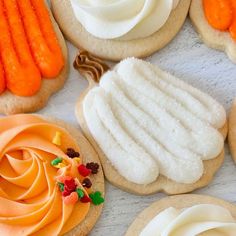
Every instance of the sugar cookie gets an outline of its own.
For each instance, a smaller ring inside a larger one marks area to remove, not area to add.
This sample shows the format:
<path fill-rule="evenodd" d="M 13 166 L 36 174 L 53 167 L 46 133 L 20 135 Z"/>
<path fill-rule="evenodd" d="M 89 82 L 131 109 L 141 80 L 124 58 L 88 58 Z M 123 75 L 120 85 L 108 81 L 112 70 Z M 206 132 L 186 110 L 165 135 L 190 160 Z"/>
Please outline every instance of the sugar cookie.
<path fill-rule="evenodd" d="M 170 194 L 185 193 L 207 185 L 223 162 L 224 156 L 224 140 L 227 133 L 226 116 L 224 108 L 209 96 L 205 94 L 176 78 L 148 63 L 134 58 L 129 58 L 116 65 L 114 69 L 103 74 L 107 69 L 99 60 L 83 52 L 75 61 L 75 67 L 89 78 L 90 87 L 81 95 L 76 106 L 76 115 L 82 129 L 86 136 L 98 152 L 107 179 L 113 184 L 127 191 L 141 195 L 145 195 L 160 191 Z M 99 85 L 93 82 L 92 78 L 99 81 Z"/>
<path fill-rule="evenodd" d="M 236 163 L 236 100 L 234 100 L 231 111 L 229 117 L 229 129 L 228 140 L 230 148 L 231 153 L 234 160 Z"/>
<path fill-rule="evenodd" d="M 45 106 L 50 96 L 57 91 L 62 88 L 68 75 L 68 61 L 67 48 L 63 37 L 44 0 L 22 1 L 9 1 L 3 0 L 0 5 L 0 10 L 1 18 L 0 22 L 1 28 L 0 32 L 4 35 L 0 40 L 0 113 L 11 114 L 36 111 Z"/>
<path fill-rule="evenodd" d="M 138 236 L 167 235 L 171 234 L 176 235 L 199 235 L 203 233 L 206 235 L 216 235 L 218 233 L 223 233 L 228 236 L 233 235 L 236 229 L 236 206 L 223 200 L 203 195 L 187 194 L 189 195 L 181 195 L 164 198 L 154 203 L 143 211 L 138 216 L 131 225 L 125 235 L 128 236 Z"/>
<path fill-rule="evenodd" d="M 87 1 L 80 5 L 78 1 L 60 0 L 62 1 L 52 0 L 52 10 L 55 17 L 66 38 L 70 41 L 77 47 L 88 51 L 102 58 L 117 61 L 131 56 L 140 57 L 146 57 L 162 48 L 166 45 L 176 36 L 183 24 L 187 15 L 191 0 L 168 1 L 160 0 L 149 1 L 143 0 L 138 4 L 134 0 L 120 1 L 116 5 L 112 3 L 108 5 L 104 6 L 105 2 Z M 90 23 L 96 20 L 102 24 L 94 25 L 90 32 L 97 29 L 97 33 L 104 29 L 107 31 L 103 34 L 99 35 L 95 37 L 84 28 L 72 10 L 81 13 L 81 19 L 84 19 L 83 24 Z M 114 37 L 124 34 L 127 30 L 129 33 L 118 39 Z M 118 30 L 119 26 L 122 29 L 117 32 L 112 32 Z M 100 14 L 104 14 L 99 21 Z M 101 23 L 105 17 L 106 21 Z M 149 30 L 153 30 L 150 35 Z M 107 6 L 110 9 L 107 12 Z M 73 9 L 72 3 L 75 5 Z M 156 11 L 150 10 L 154 8 Z M 133 31 L 129 29 L 133 27 Z M 98 38 L 98 36 L 106 38 Z M 109 39 L 105 37 L 113 37 Z M 145 37 L 146 33 L 149 36 Z M 145 20 L 142 19 L 146 16 Z M 110 35 L 106 34 L 110 32 Z M 172 11 L 171 6 L 174 10 Z"/>
<path fill-rule="evenodd" d="M 0 136 L 1 142 L 0 149 L 1 155 L 0 172 L 1 176 L 0 191 L 1 199 L 0 204 L 1 210 L 0 234 L 6 236 L 15 234 L 28 235 L 87 235 L 96 222 L 101 212 L 104 200 L 104 180 L 102 170 L 99 166 L 99 160 L 96 153 L 82 134 L 73 127 L 61 121 L 49 118 L 27 114 L 28 115 L 14 115 L 0 118 Z"/>

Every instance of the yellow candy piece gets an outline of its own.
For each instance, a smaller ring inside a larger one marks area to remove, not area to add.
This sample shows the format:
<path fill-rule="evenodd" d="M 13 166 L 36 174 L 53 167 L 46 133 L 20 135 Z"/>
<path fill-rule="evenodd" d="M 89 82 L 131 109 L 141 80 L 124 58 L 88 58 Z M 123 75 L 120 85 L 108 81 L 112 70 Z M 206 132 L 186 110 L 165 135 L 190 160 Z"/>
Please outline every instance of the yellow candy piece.
<path fill-rule="evenodd" d="M 66 164 L 62 162 L 63 163 L 60 163 L 54 166 L 54 167 L 59 169 L 65 167 L 66 165 Z"/>
<path fill-rule="evenodd" d="M 80 158 L 77 157 L 72 159 L 74 160 L 78 163 L 80 163 Z"/>
<path fill-rule="evenodd" d="M 57 131 L 52 141 L 53 144 L 60 146 L 61 144 L 61 133 Z"/>

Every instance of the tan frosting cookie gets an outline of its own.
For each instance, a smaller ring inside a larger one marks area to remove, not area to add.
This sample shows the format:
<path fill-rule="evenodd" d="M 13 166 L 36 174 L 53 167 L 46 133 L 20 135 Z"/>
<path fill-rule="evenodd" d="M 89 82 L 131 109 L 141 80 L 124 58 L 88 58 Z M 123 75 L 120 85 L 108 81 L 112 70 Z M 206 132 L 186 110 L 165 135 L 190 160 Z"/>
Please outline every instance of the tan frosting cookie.
<path fill-rule="evenodd" d="M 236 98 L 233 103 L 231 111 L 229 117 L 229 129 L 228 140 L 230 148 L 231 153 L 234 160 L 236 163 Z"/>
<path fill-rule="evenodd" d="M 46 120 L 64 128 L 68 131 L 77 142 L 78 145 L 80 149 L 80 151 L 83 157 L 83 163 L 93 162 L 98 163 L 100 163 L 99 159 L 97 154 L 93 148 L 87 140 L 76 128 L 61 120 L 60 120 L 53 118 L 45 117 L 45 118 Z M 92 204 L 91 203 L 90 209 L 86 217 L 83 222 L 69 232 L 64 235 L 67 236 L 83 236 L 88 234 L 92 229 L 96 223 L 102 211 L 103 205 L 103 204 L 96 206 Z M 105 189 L 104 178 L 102 170 L 100 167 L 100 171 L 95 175 L 91 176 L 91 180 L 94 186 L 96 186 L 96 189 L 105 194 Z M 44 116 L 39 116 L 43 118 L 44 118 Z"/>
<path fill-rule="evenodd" d="M 6 90 L 5 92 L 0 95 L 0 113 L 9 114 L 13 114 L 29 112 L 34 112 L 42 108 L 47 104 L 48 100 L 52 94 L 56 92 L 62 88 L 68 76 L 69 71 L 69 67 L 67 47 L 65 41 L 61 32 L 51 13 L 50 12 L 51 19 L 58 39 L 62 50 L 63 55 L 65 59 L 65 64 L 63 69 L 59 75 L 54 79 L 42 79 L 42 84 L 39 92 L 34 95 L 29 97 L 25 97 L 17 96 Z"/>
<path fill-rule="evenodd" d="M 210 47 L 223 51 L 225 51 L 230 59 L 235 63 L 236 63 L 236 43 L 230 35 L 229 32 L 224 32 L 217 30 L 216 30 L 211 26 L 209 25 L 205 16 L 202 4 L 202 0 L 193 0 L 190 7 L 190 17 L 193 23 L 201 37 L 204 42 L 205 43 Z"/>
<path fill-rule="evenodd" d="M 179 31 L 183 24 L 187 15 L 191 0 L 181 0 L 178 6 L 172 13 L 165 25 L 158 31 L 152 35 L 146 38 L 127 41 L 113 40 L 105 40 L 96 38 L 87 32 L 78 21 L 74 15 L 71 5 L 70 0 L 63 0 L 59 1 L 55 0 L 52 0 L 52 10 L 55 17 L 62 31 L 69 41 L 70 41 L 77 47 L 88 51 L 101 58 L 117 61 L 131 56 L 138 57 L 146 57 L 162 48 L 170 42 L 175 36 Z"/>
<path fill-rule="evenodd" d="M 157 180 L 150 184 L 144 185 L 137 184 L 130 182 L 120 175 L 117 170 L 113 167 L 108 159 L 104 153 L 98 145 L 92 136 L 90 132 L 86 123 L 83 111 L 82 104 L 85 97 L 89 90 L 93 88 L 96 84 L 93 80 L 98 81 L 103 73 L 108 69 L 102 61 L 90 55 L 83 51 L 76 59 L 74 63 L 75 68 L 79 70 L 89 81 L 89 86 L 80 97 L 75 108 L 76 116 L 83 131 L 86 136 L 99 154 L 99 157 L 103 167 L 104 173 L 109 182 L 118 187 L 128 192 L 140 195 L 148 195 L 157 192 L 164 192 L 168 194 L 177 194 L 190 192 L 194 190 L 205 186 L 209 184 L 217 170 L 219 169 L 223 162 L 224 158 L 224 150 L 215 158 L 211 160 L 204 161 L 204 173 L 200 180 L 193 184 L 183 184 L 172 181 L 161 175 L 159 176 Z M 220 130 L 225 140 L 227 133 L 227 123 Z"/>
<path fill-rule="evenodd" d="M 215 205 L 220 206 L 229 210 L 233 217 L 236 219 L 236 206 L 223 200 L 208 196 L 202 195 L 189 194 L 187 195 L 181 195 L 164 198 L 154 203 L 138 215 L 127 231 L 125 235 L 128 236 L 134 236 L 139 235 L 145 226 L 159 213 L 166 209 L 170 207 L 175 207 L 173 208 L 181 209 L 191 207 L 195 205 L 202 204 L 211 204 Z"/>

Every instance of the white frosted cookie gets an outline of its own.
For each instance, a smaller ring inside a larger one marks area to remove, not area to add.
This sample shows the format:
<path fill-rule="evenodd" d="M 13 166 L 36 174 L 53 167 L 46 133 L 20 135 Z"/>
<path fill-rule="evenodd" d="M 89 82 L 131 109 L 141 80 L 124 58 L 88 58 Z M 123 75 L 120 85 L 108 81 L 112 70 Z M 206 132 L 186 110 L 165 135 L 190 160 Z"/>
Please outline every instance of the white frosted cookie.
<path fill-rule="evenodd" d="M 111 71 L 106 72 L 101 78 L 99 85 L 92 85 L 80 98 L 76 108 L 77 117 L 84 132 L 99 153 L 107 179 L 115 185 L 127 191 L 139 194 L 148 194 L 161 191 L 171 194 L 188 192 L 208 184 L 223 161 L 223 149 L 226 132 L 226 115 L 223 107 L 212 98 L 178 79 L 162 71 L 149 63 L 134 58 L 130 58 L 121 62 Z"/>
<path fill-rule="evenodd" d="M 228 140 L 230 148 L 231 153 L 234 160 L 236 163 L 236 98 L 233 103 L 232 108 L 230 112 L 229 119 L 229 131 Z"/>
<path fill-rule="evenodd" d="M 102 58 L 117 61 L 131 56 L 140 57 L 145 57 L 164 47 L 167 44 L 176 36 L 183 24 L 187 15 L 191 0 L 153 0 L 149 1 L 143 0 L 138 3 L 134 0 L 122 1 L 118 1 L 118 3 L 107 3 L 107 1 L 92 1 L 62 0 L 60 1 L 52 0 L 52 10 L 57 21 L 64 34 L 75 46 L 88 51 Z"/>
<path fill-rule="evenodd" d="M 236 206 L 220 199 L 214 198 L 209 196 L 188 194 L 189 195 L 181 195 L 165 198 L 153 204 L 138 215 L 127 231 L 126 236 L 164 236 L 168 235 L 183 236 L 195 235 L 214 236 L 222 236 L 220 235 L 229 236 L 233 235 L 236 231 Z"/>
<path fill-rule="evenodd" d="M 190 17 L 196 29 L 200 35 L 203 41 L 210 47 L 223 51 L 225 51 L 229 58 L 235 63 L 236 63 L 236 41 L 230 36 L 229 32 L 225 31 L 220 31 L 215 29 L 210 25 L 209 24 L 205 16 L 204 10 L 203 7 L 203 0 L 195 0 L 191 2 L 190 11 Z"/>

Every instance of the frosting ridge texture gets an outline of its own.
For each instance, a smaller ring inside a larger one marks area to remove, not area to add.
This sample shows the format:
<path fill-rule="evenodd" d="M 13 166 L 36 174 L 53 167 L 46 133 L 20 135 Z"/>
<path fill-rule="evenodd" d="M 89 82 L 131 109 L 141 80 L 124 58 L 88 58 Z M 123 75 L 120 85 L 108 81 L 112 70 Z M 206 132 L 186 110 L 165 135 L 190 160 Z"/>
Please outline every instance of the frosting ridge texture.
<path fill-rule="evenodd" d="M 107 157 L 122 176 L 132 182 L 139 184 L 146 184 L 151 183 L 156 180 L 159 174 L 161 174 L 174 181 L 181 183 L 193 183 L 200 179 L 203 173 L 203 160 L 209 160 L 214 158 L 222 152 L 224 141 L 222 136 L 217 130 L 224 125 L 226 117 L 223 107 L 217 103 L 214 99 L 176 78 L 168 74 L 163 72 L 154 66 L 140 60 L 131 58 L 123 61 L 112 71 L 105 73 L 100 81 L 99 86 L 89 91 L 83 102 L 83 112 L 88 127 L 92 135 Z"/>

